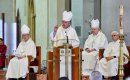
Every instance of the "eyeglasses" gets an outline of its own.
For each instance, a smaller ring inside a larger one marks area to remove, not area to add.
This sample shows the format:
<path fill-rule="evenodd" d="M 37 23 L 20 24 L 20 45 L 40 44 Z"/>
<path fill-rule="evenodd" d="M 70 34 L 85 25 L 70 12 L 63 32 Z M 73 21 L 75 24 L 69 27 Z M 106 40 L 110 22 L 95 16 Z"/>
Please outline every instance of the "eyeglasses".
<path fill-rule="evenodd" d="M 118 36 L 116 35 L 111 35 L 114 36 Z"/>

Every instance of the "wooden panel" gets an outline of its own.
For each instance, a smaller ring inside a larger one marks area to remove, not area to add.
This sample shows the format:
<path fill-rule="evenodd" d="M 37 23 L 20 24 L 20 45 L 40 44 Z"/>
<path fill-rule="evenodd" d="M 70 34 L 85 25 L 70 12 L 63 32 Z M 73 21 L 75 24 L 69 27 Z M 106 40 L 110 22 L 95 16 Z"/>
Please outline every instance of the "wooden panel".
<path fill-rule="evenodd" d="M 77 48 L 73 48 L 72 51 L 72 55 L 75 55 L 73 56 L 72 57 L 72 75 L 71 73 L 72 77 L 72 80 L 79 80 L 79 47 Z M 54 63 L 54 73 L 53 78 L 54 76 L 53 80 L 58 80 L 60 76 L 60 60 L 59 62 L 60 56 L 60 48 L 64 48 L 62 47 L 57 47 L 59 48 L 54 48 L 54 60 L 56 60 Z M 69 47 L 70 49 L 72 48 L 70 47 Z"/>
<path fill-rule="evenodd" d="M 60 76 L 60 61 L 59 63 L 60 57 L 60 48 L 55 48 L 53 49 L 54 53 L 53 52 L 54 56 L 54 61 L 55 59 L 54 64 L 54 71 L 53 80 L 58 80 Z"/>
<path fill-rule="evenodd" d="M 53 80 L 53 52 L 48 52 L 48 56 L 47 67 L 48 76 L 48 80 Z"/>
<path fill-rule="evenodd" d="M 103 59 L 103 54 L 105 49 L 99 49 L 99 61 L 102 57 Z"/>
<path fill-rule="evenodd" d="M 73 48 L 72 51 L 72 55 L 76 55 L 74 56 L 72 56 L 72 80 L 79 80 L 79 47 L 75 48 Z"/>
<path fill-rule="evenodd" d="M 41 69 L 41 48 L 42 47 L 38 46 L 36 48 L 37 53 L 36 58 L 38 62 L 38 73 L 40 73 Z"/>
<path fill-rule="evenodd" d="M 0 70 L 0 80 L 6 80 L 5 75 L 6 75 L 6 71 L 2 70 Z"/>

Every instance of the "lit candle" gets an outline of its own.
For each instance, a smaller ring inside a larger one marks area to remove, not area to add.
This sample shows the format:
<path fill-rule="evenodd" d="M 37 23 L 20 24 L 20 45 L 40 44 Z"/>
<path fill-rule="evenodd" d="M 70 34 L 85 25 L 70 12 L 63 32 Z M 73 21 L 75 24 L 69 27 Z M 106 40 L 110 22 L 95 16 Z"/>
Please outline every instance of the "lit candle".
<path fill-rule="evenodd" d="M 123 15 L 123 5 L 120 5 L 120 15 Z"/>

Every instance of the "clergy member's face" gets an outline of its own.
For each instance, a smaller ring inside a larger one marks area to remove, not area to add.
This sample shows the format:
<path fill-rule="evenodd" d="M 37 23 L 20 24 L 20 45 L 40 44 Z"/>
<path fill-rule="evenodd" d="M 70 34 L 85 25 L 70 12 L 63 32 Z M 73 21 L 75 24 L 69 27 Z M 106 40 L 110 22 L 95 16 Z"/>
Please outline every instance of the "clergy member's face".
<path fill-rule="evenodd" d="M 62 24 L 63 28 L 67 29 L 70 25 L 70 21 L 64 21 L 63 19 Z"/>
<path fill-rule="evenodd" d="M 54 28 L 54 32 L 57 32 L 58 26 L 55 26 Z"/>
<path fill-rule="evenodd" d="M 99 31 L 99 28 L 91 28 L 91 31 L 93 35 L 97 35 Z"/>
<path fill-rule="evenodd" d="M 119 35 L 115 33 L 112 34 L 112 39 L 113 41 L 117 41 L 119 39 Z"/>
<path fill-rule="evenodd" d="M 30 38 L 29 34 L 22 34 L 22 38 L 25 42 L 28 41 L 29 37 Z"/>

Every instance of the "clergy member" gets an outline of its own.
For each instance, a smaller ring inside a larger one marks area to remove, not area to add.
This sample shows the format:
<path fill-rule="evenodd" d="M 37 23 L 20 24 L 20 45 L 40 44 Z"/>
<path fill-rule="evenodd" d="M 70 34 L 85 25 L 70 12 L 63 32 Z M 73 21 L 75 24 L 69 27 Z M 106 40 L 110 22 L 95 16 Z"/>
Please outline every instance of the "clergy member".
<path fill-rule="evenodd" d="M 53 46 L 55 36 L 58 28 L 58 25 L 55 25 L 53 30 L 50 34 L 50 39 Z"/>
<path fill-rule="evenodd" d="M 1 70 L 4 66 L 5 68 L 5 61 L 7 48 L 5 44 L 4 43 L 3 39 L 1 37 L 0 40 L 0 68 Z"/>
<path fill-rule="evenodd" d="M 113 41 L 109 43 L 109 44 L 105 50 L 104 53 L 104 58 L 101 59 L 99 63 L 99 70 L 103 76 L 108 77 L 116 78 L 114 77 L 117 75 L 118 71 L 118 63 L 120 52 L 120 46 L 119 33 L 116 31 L 112 31 L 111 35 L 112 37 L 112 39 Z M 127 55 L 129 55 L 128 52 L 127 47 L 126 49 L 125 41 L 123 44 L 123 53 Z M 123 63 L 127 63 L 128 61 L 128 60 L 124 55 L 124 60 L 125 62 Z"/>
<path fill-rule="evenodd" d="M 28 57 L 27 57 L 28 55 L 34 57 L 32 58 L 36 58 L 36 47 L 34 43 L 30 37 L 29 34 L 30 30 L 28 26 L 27 25 L 23 25 L 21 28 L 22 38 L 22 40 L 19 45 L 16 51 L 15 57 L 10 60 L 7 71 L 6 75 L 6 79 L 17 78 L 25 78 L 28 72 Z"/>
<path fill-rule="evenodd" d="M 82 63 L 82 75 L 85 76 L 90 76 L 91 72 L 92 72 L 96 64 L 97 59 L 98 59 L 99 54 L 97 53 L 99 53 L 99 49 L 101 48 L 105 48 L 108 44 L 108 42 L 106 37 L 100 30 L 99 25 L 99 21 L 97 18 L 96 20 L 92 20 L 91 23 L 91 33 L 88 37 L 88 38 L 85 43 L 84 47 L 84 51 L 82 53 L 82 58 L 84 61 Z"/>
<path fill-rule="evenodd" d="M 72 45 L 74 47 L 72 48 L 78 47 L 80 42 L 76 32 L 74 28 L 72 28 L 71 24 L 70 20 L 71 22 L 72 17 L 72 13 L 70 10 L 69 12 L 65 11 L 63 13 L 62 25 L 58 28 L 55 38 L 54 46 L 56 47 L 64 45 L 62 44 L 64 43 L 68 43 Z"/>

